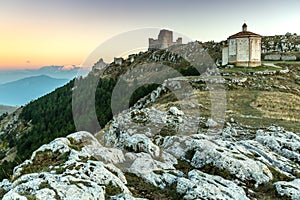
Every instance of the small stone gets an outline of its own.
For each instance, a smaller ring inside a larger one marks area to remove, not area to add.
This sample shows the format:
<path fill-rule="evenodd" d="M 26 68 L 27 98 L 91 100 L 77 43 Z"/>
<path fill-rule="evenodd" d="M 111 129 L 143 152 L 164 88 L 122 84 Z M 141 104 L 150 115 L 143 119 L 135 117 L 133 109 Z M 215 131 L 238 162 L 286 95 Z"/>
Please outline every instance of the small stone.
<path fill-rule="evenodd" d="M 179 110 L 177 107 L 173 106 L 171 108 L 170 106 L 169 113 L 176 116 L 180 116 L 184 115 L 183 111 Z"/>
<path fill-rule="evenodd" d="M 213 120 L 214 119 L 209 118 L 206 123 L 206 126 L 212 128 L 217 126 L 219 124 Z"/>

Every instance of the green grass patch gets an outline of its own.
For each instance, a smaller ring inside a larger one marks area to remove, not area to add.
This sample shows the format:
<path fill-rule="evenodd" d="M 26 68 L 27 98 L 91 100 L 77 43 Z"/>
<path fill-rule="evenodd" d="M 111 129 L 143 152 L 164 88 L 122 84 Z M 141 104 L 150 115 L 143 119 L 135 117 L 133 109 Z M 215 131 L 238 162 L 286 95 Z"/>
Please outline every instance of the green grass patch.
<path fill-rule="evenodd" d="M 49 188 L 47 189 L 51 188 L 51 185 L 46 181 L 44 182 L 42 182 L 39 186 L 39 190 L 46 188 Z"/>
<path fill-rule="evenodd" d="M 21 174 L 22 175 L 26 174 L 42 172 L 46 172 L 50 170 L 49 167 L 52 166 L 58 166 L 63 164 L 68 160 L 69 152 L 67 153 L 61 154 L 58 152 L 52 152 L 51 150 L 47 150 L 42 152 L 37 152 L 37 153 L 32 163 L 33 164 L 29 164 L 23 167 Z"/>
<path fill-rule="evenodd" d="M 163 175 L 165 172 L 163 170 L 157 170 L 152 172 L 156 173 L 154 174 Z"/>
<path fill-rule="evenodd" d="M 169 124 L 163 127 L 162 128 L 159 132 L 158 134 L 162 136 L 162 137 L 171 136 L 177 135 L 177 131 L 175 126 Z"/>
<path fill-rule="evenodd" d="M 208 174 L 219 176 L 223 178 L 228 180 L 232 180 L 236 178 L 235 175 L 232 174 L 228 171 L 224 169 L 220 169 L 222 168 L 217 167 L 210 163 L 211 164 L 207 164 L 201 168 L 199 170 Z"/>
<path fill-rule="evenodd" d="M 268 167 L 271 172 L 273 176 L 273 181 L 272 179 L 273 184 L 275 182 L 282 181 L 286 181 L 288 182 L 293 180 L 293 179 L 284 174 L 281 173 L 277 171 L 274 167 L 270 166 Z"/>
<path fill-rule="evenodd" d="M 106 198 L 110 198 L 108 197 L 112 196 L 122 193 L 122 191 L 119 187 L 112 184 L 112 182 L 111 182 L 107 185 L 105 185 L 105 194 Z"/>
<path fill-rule="evenodd" d="M 37 198 L 35 196 L 31 195 L 26 195 L 24 196 L 28 199 L 26 200 L 37 200 Z"/>
<path fill-rule="evenodd" d="M 0 188 L 0 198 L 1 200 L 4 196 L 8 191 L 7 191 L 2 188 Z"/>
<path fill-rule="evenodd" d="M 171 184 L 173 185 L 168 186 L 164 189 L 159 189 L 147 182 L 143 179 L 131 173 L 125 173 L 125 174 L 127 181 L 127 186 L 130 190 L 132 193 L 134 197 L 143 198 L 145 198 L 151 200 L 179 200 L 183 199 L 183 196 L 177 193 L 176 192 L 176 184 Z"/>
<path fill-rule="evenodd" d="M 79 188 L 82 188 L 80 184 L 84 185 L 86 187 L 92 187 L 91 183 L 90 182 L 82 181 L 70 181 L 70 184 L 75 185 Z"/>
<path fill-rule="evenodd" d="M 188 173 L 188 172 L 194 169 L 190 164 L 190 163 L 184 160 L 178 160 L 178 163 L 175 165 L 174 166 L 177 170 L 182 171 L 186 176 Z"/>
<path fill-rule="evenodd" d="M 254 198 L 264 200 L 287 200 L 291 199 L 285 196 L 282 196 L 277 193 L 275 185 L 274 186 L 272 182 L 268 182 L 261 185 L 260 185 L 256 188 L 252 188 L 252 189 L 255 193 L 256 194 L 248 195 L 252 198 Z"/>
<path fill-rule="evenodd" d="M 273 200 L 286 200 L 291 199 L 285 196 L 281 196 L 277 191 L 275 186 L 274 183 L 280 181 L 286 181 L 288 182 L 293 180 L 293 179 L 277 171 L 274 167 L 270 166 L 268 166 L 268 167 L 271 172 L 273 176 L 273 180 L 270 181 L 262 184 L 257 187 L 254 187 L 253 183 L 247 183 L 247 187 L 254 191 L 255 192 L 254 194 L 250 194 L 246 191 L 249 195 L 250 197 L 258 199 Z"/>
<path fill-rule="evenodd" d="M 69 147 L 77 151 L 81 151 L 84 146 L 84 144 L 80 141 L 75 141 L 77 140 L 73 138 L 69 138 L 67 139 L 71 142 L 70 143 Z"/>

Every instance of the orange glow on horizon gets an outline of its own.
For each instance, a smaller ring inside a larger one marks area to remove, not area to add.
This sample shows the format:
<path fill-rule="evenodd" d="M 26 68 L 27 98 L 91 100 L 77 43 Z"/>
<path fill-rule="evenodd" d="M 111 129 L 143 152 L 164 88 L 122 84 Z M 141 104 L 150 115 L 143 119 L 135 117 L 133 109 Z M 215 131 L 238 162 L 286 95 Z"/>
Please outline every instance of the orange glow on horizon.
<path fill-rule="evenodd" d="M 76 38 L 72 39 L 72 37 L 68 38 L 56 37 L 43 37 L 36 35 L 32 35 L 31 37 L 23 36 L 18 37 L 13 34 L 10 35 L 8 34 L 0 37 L 0 42 L 1 46 L 0 53 L 0 69 L 7 69 L 30 68 L 38 68 L 47 65 L 80 65 L 91 50 L 91 48 L 94 48 L 92 44 L 80 43 L 80 47 L 77 41 L 76 44 Z"/>
<path fill-rule="evenodd" d="M 27 69 L 39 68 L 45 66 L 56 65 L 61 66 L 70 65 L 74 65 L 78 66 L 82 64 L 87 57 L 102 41 L 109 36 L 105 33 L 100 33 L 96 31 L 87 32 L 86 30 L 80 29 L 79 30 L 64 27 L 61 25 L 45 24 L 41 23 L 32 25 L 31 23 L 26 28 L 26 22 L 13 20 L 5 20 L 4 22 L 2 31 L 0 33 L 0 70 Z"/>

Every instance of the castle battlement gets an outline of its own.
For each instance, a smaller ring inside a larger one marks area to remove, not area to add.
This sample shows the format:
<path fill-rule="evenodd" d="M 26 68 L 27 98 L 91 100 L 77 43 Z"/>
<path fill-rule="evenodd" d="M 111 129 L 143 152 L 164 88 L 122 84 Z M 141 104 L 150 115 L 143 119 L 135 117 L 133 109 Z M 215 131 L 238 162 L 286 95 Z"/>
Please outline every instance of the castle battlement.
<path fill-rule="evenodd" d="M 162 29 L 164 30 L 161 30 L 158 36 L 158 39 L 149 38 L 149 50 L 153 50 L 164 49 L 174 45 L 181 44 L 182 44 L 182 39 L 180 36 L 174 43 L 173 40 L 173 32 L 168 30 Z"/>

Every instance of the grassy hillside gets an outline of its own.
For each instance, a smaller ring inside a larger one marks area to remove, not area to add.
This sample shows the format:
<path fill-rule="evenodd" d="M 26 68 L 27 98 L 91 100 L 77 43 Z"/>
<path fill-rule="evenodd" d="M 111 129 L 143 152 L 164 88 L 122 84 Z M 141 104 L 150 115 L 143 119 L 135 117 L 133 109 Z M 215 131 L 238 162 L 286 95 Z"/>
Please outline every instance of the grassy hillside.
<path fill-rule="evenodd" d="M 0 179 L 7 177 L 11 174 L 13 167 L 30 156 L 32 152 L 42 145 L 49 142 L 58 137 L 65 136 L 76 131 L 73 119 L 72 106 L 72 95 L 74 89 L 79 90 L 83 100 L 79 102 L 85 107 L 85 98 L 92 95 L 87 93 L 95 80 L 99 81 L 96 89 L 95 100 L 95 106 L 99 123 L 102 127 L 112 118 L 111 103 L 111 99 L 112 93 L 120 75 L 140 64 L 153 61 L 151 59 L 154 52 L 147 52 L 138 56 L 133 63 L 126 61 L 120 66 L 116 65 L 112 63 L 106 70 L 100 79 L 98 71 L 94 71 L 85 78 L 79 80 L 81 87 L 74 88 L 74 80 L 62 87 L 57 89 L 53 92 L 34 101 L 23 107 L 18 120 L 14 122 L 12 114 L 7 122 L 11 121 L 12 127 L 3 130 L 4 134 L 0 135 L 0 153 L 2 161 L 0 168 Z M 256 71 L 264 72 L 266 68 L 251 68 L 251 70 L 238 68 L 228 69 L 222 69 L 221 72 L 224 76 L 227 96 L 227 119 L 233 118 L 246 126 L 247 125 L 254 125 L 260 127 L 276 124 L 284 127 L 289 130 L 300 132 L 299 127 L 299 99 L 300 73 L 300 64 L 294 63 L 279 63 L 282 69 L 289 68 L 290 72 L 282 75 L 279 68 L 274 69 L 276 73 L 269 75 L 254 75 Z M 185 75 L 197 75 L 196 70 L 185 60 L 181 58 L 177 58 L 176 62 L 170 62 L 161 58 L 169 59 L 170 54 L 163 51 L 159 51 L 154 53 L 159 56 L 160 63 L 173 67 Z M 203 83 L 193 82 L 192 84 L 196 91 L 195 99 L 199 100 L 201 107 L 201 116 L 208 118 L 210 114 L 210 103 L 209 94 L 205 89 Z M 162 106 L 167 107 L 178 104 L 177 99 L 170 93 L 166 93 L 152 106 Z M 150 93 L 157 85 L 149 85 L 141 87 L 135 92 L 131 98 L 131 105 L 142 97 Z M 91 113 L 87 113 L 84 118 L 80 119 L 82 123 L 86 124 L 90 123 L 89 117 Z M 246 78 L 247 80 L 242 83 L 233 83 L 232 80 Z M 91 132 L 95 131 L 91 123 Z M 1 127 L 6 127 L 2 122 Z M 122 97 L 119 102 L 123 102 Z"/>

